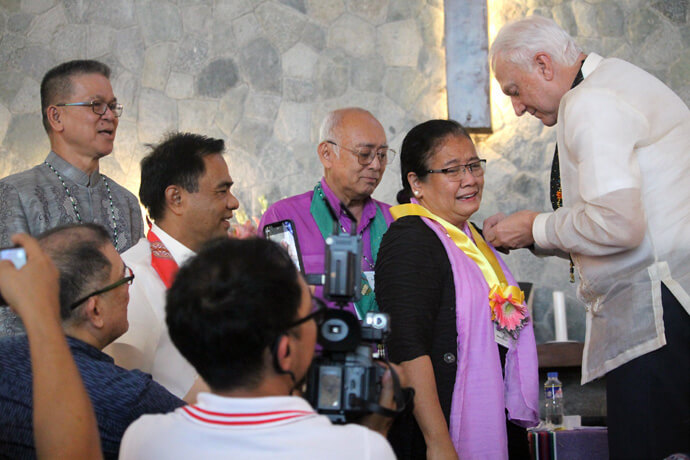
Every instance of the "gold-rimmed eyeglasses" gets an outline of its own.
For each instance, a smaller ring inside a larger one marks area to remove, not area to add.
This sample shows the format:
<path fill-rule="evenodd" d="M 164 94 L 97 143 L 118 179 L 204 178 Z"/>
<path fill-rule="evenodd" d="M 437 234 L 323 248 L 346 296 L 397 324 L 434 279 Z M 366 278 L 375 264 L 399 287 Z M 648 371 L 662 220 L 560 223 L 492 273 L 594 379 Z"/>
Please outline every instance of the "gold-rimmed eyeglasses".
<path fill-rule="evenodd" d="M 371 164 L 374 160 L 375 156 L 378 156 L 380 163 L 385 164 L 390 164 L 395 157 L 396 151 L 387 147 L 380 147 L 376 149 L 369 147 L 359 147 L 355 149 L 351 149 L 338 144 L 332 141 L 328 140 L 326 142 L 336 147 L 344 149 L 356 156 L 359 164 L 363 166 Z"/>

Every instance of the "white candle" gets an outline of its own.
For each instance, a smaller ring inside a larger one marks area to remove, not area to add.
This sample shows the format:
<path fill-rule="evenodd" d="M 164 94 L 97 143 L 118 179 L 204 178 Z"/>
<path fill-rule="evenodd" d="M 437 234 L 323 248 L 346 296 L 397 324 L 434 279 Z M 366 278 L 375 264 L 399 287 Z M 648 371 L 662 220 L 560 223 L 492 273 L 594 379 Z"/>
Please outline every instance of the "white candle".
<path fill-rule="evenodd" d="M 554 291 L 553 294 L 554 319 L 555 333 L 555 340 L 558 342 L 568 341 L 567 324 L 566 310 L 564 293 L 561 291 Z"/>

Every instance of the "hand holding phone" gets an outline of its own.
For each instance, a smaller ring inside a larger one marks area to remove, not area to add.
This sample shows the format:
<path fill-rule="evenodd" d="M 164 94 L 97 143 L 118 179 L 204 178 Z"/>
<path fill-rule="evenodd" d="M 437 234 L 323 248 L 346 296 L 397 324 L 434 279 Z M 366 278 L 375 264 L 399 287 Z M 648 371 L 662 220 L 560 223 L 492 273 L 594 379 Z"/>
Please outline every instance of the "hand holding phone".
<path fill-rule="evenodd" d="M 9 304 L 14 311 L 27 323 L 25 316 L 33 314 L 41 316 L 54 315 L 59 318 L 59 274 L 52 261 L 42 250 L 35 239 L 25 234 L 17 234 L 12 237 L 12 241 L 19 246 L 0 250 L 0 293 L 3 299 L 2 304 Z"/>
<path fill-rule="evenodd" d="M 298 242 L 295 226 L 291 220 L 285 220 L 269 224 L 264 227 L 263 231 L 265 238 L 277 243 L 281 245 L 288 253 L 296 266 L 303 275 L 304 273 L 304 268 Z"/>

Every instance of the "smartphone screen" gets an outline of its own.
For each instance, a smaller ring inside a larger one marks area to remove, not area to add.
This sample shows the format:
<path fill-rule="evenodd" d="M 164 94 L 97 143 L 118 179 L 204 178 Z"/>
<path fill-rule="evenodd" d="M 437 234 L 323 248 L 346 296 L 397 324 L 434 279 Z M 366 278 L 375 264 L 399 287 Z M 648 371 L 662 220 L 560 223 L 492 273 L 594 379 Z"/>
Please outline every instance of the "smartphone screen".
<path fill-rule="evenodd" d="M 284 220 L 282 221 L 266 225 L 263 230 L 264 236 L 268 239 L 281 245 L 286 250 L 296 266 L 303 275 L 304 271 L 295 228 L 294 223 L 290 220 Z"/>
<path fill-rule="evenodd" d="M 0 249 L 0 260 L 10 260 L 14 264 L 17 269 L 19 269 L 25 265 L 26 261 L 26 254 L 24 248 L 20 247 L 9 247 Z"/>

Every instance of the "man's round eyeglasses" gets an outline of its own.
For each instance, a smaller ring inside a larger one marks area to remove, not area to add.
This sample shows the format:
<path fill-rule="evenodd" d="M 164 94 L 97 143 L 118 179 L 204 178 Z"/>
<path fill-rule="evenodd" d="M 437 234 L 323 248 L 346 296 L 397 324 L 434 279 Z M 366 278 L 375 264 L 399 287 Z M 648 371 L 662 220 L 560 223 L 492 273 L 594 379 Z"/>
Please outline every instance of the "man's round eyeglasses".
<path fill-rule="evenodd" d="M 113 102 L 109 104 L 101 101 L 91 101 L 89 102 L 63 103 L 54 104 L 59 107 L 82 106 L 90 106 L 94 113 L 101 116 L 105 114 L 109 108 L 115 117 L 120 117 L 123 111 L 123 105 L 120 103 Z"/>
<path fill-rule="evenodd" d="M 127 266 L 125 266 L 123 278 L 103 288 L 95 291 L 85 296 L 74 302 L 70 306 L 70 311 L 76 308 L 82 303 L 91 297 L 98 295 L 103 294 L 116 288 L 124 284 L 128 284 L 131 285 L 135 277 L 135 276 L 131 269 Z"/>
<path fill-rule="evenodd" d="M 381 147 L 377 149 L 369 147 L 359 147 L 356 149 L 351 149 L 338 144 L 332 141 L 328 140 L 326 142 L 336 147 L 344 149 L 356 156 L 359 164 L 364 166 L 371 164 L 374 160 L 375 156 L 378 156 L 380 163 L 385 164 L 390 164 L 395 157 L 396 151 L 387 147 Z"/>
<path fill-rule="evenodd" d="M 457 165 L 452 167 L 440 169 L 430 169 L 425 172 L 430 173 L 439 173 L 444 174 L 447 179 L 451 181 L 461 181 L 466 172 L 470 172 L 471 175 L 475 177 L 482 177 L 486 168 L 486 159 L 481 159 L 467 164 Z"/>

